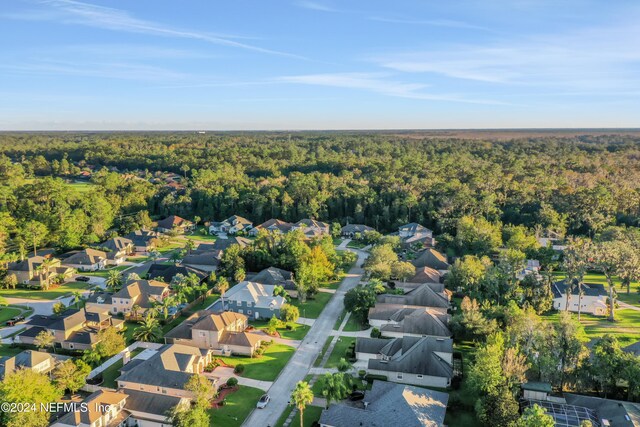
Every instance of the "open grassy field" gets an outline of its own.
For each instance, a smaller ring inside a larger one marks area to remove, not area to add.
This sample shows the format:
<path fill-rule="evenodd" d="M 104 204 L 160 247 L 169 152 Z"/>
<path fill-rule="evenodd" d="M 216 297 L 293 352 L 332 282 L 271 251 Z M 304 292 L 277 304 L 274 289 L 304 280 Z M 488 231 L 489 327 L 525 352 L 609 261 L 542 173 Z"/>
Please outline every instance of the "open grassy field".
<path fill-rule="evenodd" d="M 281 338 L 293 340 L 303 340 L 310 328 L 309 326 L 296 323 L 289 323 L 287 324 L 283 324 L 281 328 L 277 328 L 277 332 L 280 334 Z M 250 321 L 250 325 L 258 329 L 266 329 L 268 325 L 269 321 Z M 288 325 L 291 329 L 287 329 Z"/>
<path fill-rule="evenodd" d="M 48 290 L 28 289 L 21 288 L 11 289 L 4 289 L 0 290 L 0 296 L 7 298 L 23 298 L 37 300 L 52 300 L 62 296 L 68 295 L 75 291 L 81 291 L 86 290 L 94 286 L 94 285 L 84 282 L 69 282 Z"/>
<path fill-rule="evenodd" d="M 213 426 L 237 427 L 241 426 L 244 421 L 254 408 L 257 402 L 264 392 L 262 390 L 242 385 L 239 390 L 226 396 L 224 406 L 218 409 L 211 409 L 208 411 L 210 415 L 210 425 Z"/>
<path fill-rule="evenodd" d="M 616 322 L 609 322 L 606 317 L 587 314 L 581 314 L 581 323 L 584 327 L 585 333 L 587 338 L 592 339 L 599 338 L 606 334 L 610 334 L 616 336 L 622 347 L 640 340 L 640 312 L 630 309 L 618 309 L 615 314 Z M 543 316 L 544 319 L 551 321 L 557 321 L 560 312 L 554 312 Z M 577 313 L 573 316 L 577 319 Z"/>
<path fill-rule="evenodd" d="M 195 241 L 195 242 L 212 243 L 217 239 L 217 236 L 208 234 L 206 227 L 201 226 L 196 228 L 192 234 L 188 234 L 184 235 L 184 238 Z M 203 232 L 207 232 L 207 234 L 203 234 Z"/>
<path fill-rule="evenodd" d="M 238 364 L 245 364 L 245 369 L 242 375 L 243 377 L 266 381 L 274 381 L 293 355 L 295 348 L 278 343 L 274 343 L 267 347 L 263 355 L 258 357 L 243 357 L 239 356 L 225 357 L 217 357 L 229 365 L 234 367 Z"/>
<path fill-rule="evenodd" d="M 347 359 L 345 354 L 350 344 L 355 342 L 357 338 L 351 337 L 339 337 L 337 342 L 332 351 L 325 365 L 325 368 L 333 368 L 337 367 L 339 362 L 341 358 Z"/>
<path fill-rule="evenodd" d="M 621 281 L 617 278 L 614 278 L 614 282 L 618 296 L 618 300 L 626 303 L 640 307 L 640 282 L 632 282 L 630 286 L 630 293 L 627 295 L 626 288 L 621 285 Z M 585 275 L 585 283 L 596 283 L 603 284 L 607 290 L 608 288 L 608 284 L 605 277 L 602 273 L 592 271 Z M 565 279 L 565 273 L 561 271 L 557 271 L 552 274 L 559 279 Z"/>
<path fill-rule="evenodd" d="M 95 271 L 91 272 L 80 272 L 79 274 L 86 276 L 91 276 L 107 278 L 109 275 L 110 271 L 121 271 L 125 270 L 131 266 L 128 265 L 123 265 L 119 266 L 116 266 L 102 270 Z"/>
<path fill-rule="evenodd" d="M 318 318 L 320 314 L 326 305 L 333 295 L 329 293 L 323 292 L 319 292 L 315 294 L 314 299 L 307 299 L 305 303 L 301 303 L 299 299 L 292 299 L 290 303 L 298 307 L 300 312 L 300 316 L 306 318 L 310 318 L 314 319 Z"/>

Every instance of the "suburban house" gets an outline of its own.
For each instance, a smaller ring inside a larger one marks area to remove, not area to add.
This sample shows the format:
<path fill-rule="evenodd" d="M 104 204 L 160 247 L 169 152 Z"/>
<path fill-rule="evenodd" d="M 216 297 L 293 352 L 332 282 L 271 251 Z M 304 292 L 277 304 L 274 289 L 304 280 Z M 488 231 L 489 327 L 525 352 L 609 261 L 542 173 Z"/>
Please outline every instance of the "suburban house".
<path fill-rule="evenodd" d="M 26 285 L 30 287 L 40 287 L 47 286 L 54 282 L 57 277 L 68 279 L 72 277 L 74 273 L 73 269 L 66 266 L 62 266 L 59 259 L 42 256 L 31 256 L 21 261 L 9 263 L 7 269 L 7 276 L 15 275 L 18 283 Z"/>
<path fill-rule="evenodd" d="M 108 260 L 108 254 L 103 251 L 91 248 L 87 248 L 82 250 L 71 253 L 70 256 L 63 259 L 64 265 L 82 271 L 92 271 L 101 270 L 106 267 Z"/>
<path fill-rule="evenodd" d="M 123 328 L 124 322 L 119 319 L 112 318 L 106 310 L 97 310 L 91 307 L 86 307 L 82 309 L 69 309 L 59 315 L 33 315 L 25 325 L 26 329 L 14 337 L 14 342 L 21 344 L 34 344 L 36 338 L 41 332 L 45 331 L 53 335 L 55 345 L 59 348 L 71 350 L 87 350 L 92 348 L 99 342 L 98 332 L 109 327 Z"/>
<path fill-rule="evenodd" d="M 127 427 L 168 427 L 172 425 L 167 418 L 167 412 L 176 407 L 181 407 L 188 408 L 191 404 L 191 398 L 172 396 L 162 394 L 152 393 L 130 389 L 124 389 L 119 391 L 128 395 L 125 405 L 125 410 L 129 412 L 134 423 Z"/>
<path fill-rule="evenodd" d="M 417 267 L 415 275 L 407 281 L 417 283 L 436 282 L 436 283 L 441 281 L 442 275 L 440 272 L 430 267 Z"/>
<path fill-rule="evenodd" d="M 124 260 L 125 262 L 127 256 L 135 252 L 134 244 L 132 240 L 124 237 L 116 237 L 109 239 L 99 245 L 99 248 L 105 250 L 107 253 L 107 265 L 120 265 Z"/>
<path fill-rule="evenodd" d="M 206 251 L 199 250 L 193 251 L 182 258 L 181 263 L 182 265 L 200 270 L 209 273 L 217 270 L 222 252 L 218 250 Z"/>
<path fill-rule="evenodd" d="M 580 291 L 577 284 L 571 287 L 569 298 L 567 296 L 568 284 L 564 281 L 552 283 L 551 287 L 553 295 L 553 307 L 557 310 L 563 310 L 567 309 L 572 312 L 577 312 L 586 313 L 603 316 L 608 313 L 608 308 L 607 304 L 608 294 L 603 284 L 594 284 L 586 283 L 582 285 L 582 297 L 580 297 Z"/>
<path fill-rule="evenodd" d="M 350 238 L 352 239 L 358 236 L 362 236 L 366 232 L 376 231 L 373 228 L 362 224 L 348 224 L 341 228 L 341 236 L 345 238 Z"/>
<path fill-rule="evenodd" d="M 166 344 L 182 344 L 204 349 L 210 349 L 216 354 L 226 355 L 235 354 L 253 356 L 255 351 L 259 346 L 264 337 L 255 333 L 245 331 L 249 325 L 247 316 L 229 311 L 216 314 L 211 311 L 203 310 L 194 314 L 164 336 Z"/>
<path fill-rule="evenodd" d="M 244 281 L 232 287 L 227 291 L 224 297 L 225 309 L 231 311 L 246 315 L 252 319 L 271 319 L 273 316 L 280 317 L 280 310 L 283 304 L 286 302 L 283 296 L 274 296 L 274 286 L 252 282 Z"/>
<path fill-rule="evenodd" d="M 195 225 L 194 223 L 181 217 L 174 215 L 172 215 L 157 222 L 156 229 L 158 232 L 165 233 L 173 231 L 180 233 L 184 233 L 190 231 L 194 229 Z"/>
<path fill-rule="evenodd" d="M 190 274 L 194 274 L 199 278 L 202 283 L 208 276 L 207 272 L 198 269 L 183 265 L 152 264 L 147 272 L 147 278 L 171 284 L 173 283 L 175 277 L 181 275 L 185 277 Z"/>
<path fill-rule="evenodd" d="M 243 248 L 251 244 L 251 240 L 243 237 L 234 236 L 234 237 L 223 238 L 219 238 L 212 244 L 207 244 L 212 250 L 217 251 L 223 251 L 232 245 L 236 244 Z M 203 244 L 199 245 L 203 247 Z"/>
<path fill-rule="evenodd" d="M 13 373 L 19 369 L 29 369 L 41 373 L 48 373 L 52 371 L 58 363 L 71 357 L 61 355 L 46 353 L 48 352 L 29 350 L 25 350 L 15 355 L 2 357 L 0 359 L 0 380 L 4 378 L 5 376 Z"/>
<path fill-rule="evenodd" d="M 320 427 L 349 427 L 356 426 L 379 427 L 395 426 L 410 427 L 439 427 L 444 425 L 444 420 L 449 397 L 447 393 L 416 387 L 375 380 L 372 385 L 371 390 L 365 391 L 364 399 L 360 401 L 346 401 L 332 405 L 327 409 L 323 410 L 319 421 Z"/>
<path fill-rule="evenodd" d="M 111 296 L 112 302 L 111 312 L 129 314 L 135 306 L 139 307 L 141 311 L 137 314 L 142 314 L 152 307 L 155 302 L 162 302 L 169 294 L 169 284 L 155 280 L 149 280 L 138 279 L 129 282 L 118 291 Z"/>
<path fill-rule="evenodd" d="M 247 219 L 236 215 L 234 215 L 220 222 L 211 222 L 209 229 L 210 234 L 226 233 L 231 234 L 235 234 L 241 232 L 248 231 L 253 227 L 253 223 Z"/>
<path fill-rule="evenodd" d="M 128 397 L 126 393 L 112 391 L 103 389 L 95 392 L 90 395 L 82 401 L 82 405 L 77 405 L 76 410 L 65 414 L 52 423 L 50 427 L 127 427 L 136 425 L 132 419 L 130 423 L 131 413 L 125 409 L 125 404 Z"/>
<path fill-rule="evenodd" d="M 432 248 L 428 248 L 423 251 L 419 253 L 412 263 L 416 268 L 420 268 L 427 267 L 437 271 L 442 274 L 448 270 L 450 266 L 445 255 L 438 251 Z"/>
<path fill-rule="evenodd" d="M 453 340 L 449 338 L 421 337 L 406 336 L 402 338 L 385 339 L 371 338 L 357 338 L 355 350 L 358 361 L 366 362 L 367 373 L 386 376 L 389 381 L 421 386 L 446 388 L 450 386 L 453 375 Z"/>
<path fill-rule="evenodd" d="M 401 240 L 401 246 L 405 249 L 420 247 L 431 247 L 435 245 L 435 241 L 432 230 L 429 229 L 417 223 L 409 223 L 399 227 L 398 234 Z"/>
<path fill-rule="evenodd" d="M 450 304 L 450 301 L 448 293 L 439 290 L 439 284 L 423 283 L 418 286 L 410 290 L 404 294 L 382 294 L 377 297 L 377 302 L 380 303 L 429 307 L 449 308 Z"/>
<path fill-rule="evenodd" d="M 268 285 L 274 285 L 282 286 L 290 297 L 297 298 L 298 294 L 297 287 L 294 278 L 294 273 L 289 271 L 274 267 L 269 267 L 250 277 L 250 281 Z"/>
<path fill-rule="evenodd" d="M 390 337 L 401 338 L 404 336 L 427 337 L 426 336 L 450 338 L 452 334 L 448 327 L 450 317 L 447 313 L 447 308 L 441 308 L 414 306 L 379 303 L 369 309 L 369 322 L 373 327 L 377 327 L 384 337 Z"/>
<path fill-rule="evenodd" d="M 622 352 L 623 351 L 627 353 L 633 354 L 636 356 L 640 356 L 640 341 L 636 341 L 636 342 L 632 344 L 622 348 Z"/>
<path fill-rule="evenodd" d="M 148 230 L 138 230 L 128 234 L 126 238 L 132 241 L 134 247 L 135 253 L 146 254 L 155 249 L 157 245 L 159 234 L 156 232 Z"/>
<path fill-rule="evenodd" d="M 159 348 L 157 352 L 152 355 L 147 359 L 136 358 L 130 361 L 120 369 L 121 374 L 117 379 L 118 389 L 122 389 L 127 394 L 132 390 L 146 392 L 151 399 L 164 395 L 176 397 L 193 398 L 193 393 L 184 389 L 185 385 L 192 376 L 203 372 L 205 367 L 212 361 L 212 354 L 210 350 L 196 348 L 196 347 L 178 344 L 166 344 Z"/>
<path fill-rule="evenodd" d="M 285 234 L 292 230 L 293 224 L 277 219 L 271 219 L 249 230 L 248 234 L 252 236 L 257 236 L 261 230 L 263 230 Z"/>
<path fill-rule="evenodd" d="M 312 219 L 302 219 L 296 223 L 291 227 L 291 231 L 296 230 L 301 230 L 306 237 L 310 238 L 330 234 L 330 228 L 329 224 L 319 221 Z"/>

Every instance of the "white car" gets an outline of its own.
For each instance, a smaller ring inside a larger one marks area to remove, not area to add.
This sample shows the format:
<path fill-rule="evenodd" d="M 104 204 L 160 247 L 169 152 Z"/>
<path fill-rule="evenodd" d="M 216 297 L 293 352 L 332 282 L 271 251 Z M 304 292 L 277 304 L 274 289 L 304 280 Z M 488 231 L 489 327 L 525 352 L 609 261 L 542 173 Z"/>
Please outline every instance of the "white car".
<path fill-rule="evenodd" d="M 262 409 L 266 407 L 270 400 L 270 396 L 266 394 L 264 394 L 259 400 L 257 404 L 257 408 L 260 409 Z"/>

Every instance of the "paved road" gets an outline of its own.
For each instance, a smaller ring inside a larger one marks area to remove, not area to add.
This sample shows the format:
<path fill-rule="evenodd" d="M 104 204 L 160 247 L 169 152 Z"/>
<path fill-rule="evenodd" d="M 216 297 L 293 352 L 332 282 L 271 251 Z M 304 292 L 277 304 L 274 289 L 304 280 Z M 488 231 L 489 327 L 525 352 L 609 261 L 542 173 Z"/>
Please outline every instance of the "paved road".
<path fill-rule="evenodd" d="M 302 381 L 312 367 L 313 363 L 320 352 L 326 340 L 329 336 L 337 319 L 342 312 L 344 295 L 348 290 L 356 286 L 359 282 L 363 273 L 361 266 L 368 253 L 357 250 L 351 250 L 359 255 L 356 265 L 349 272 L 334 295 L 316 320 L 302 343 L 274 383 L 268 391 L 271 401 L 265 409 L 254 410 L 242 425 L 246 427 L 260 427 L 275 426 L 280 416 L 286 408 L 291 393 L 298 381 Z"/>

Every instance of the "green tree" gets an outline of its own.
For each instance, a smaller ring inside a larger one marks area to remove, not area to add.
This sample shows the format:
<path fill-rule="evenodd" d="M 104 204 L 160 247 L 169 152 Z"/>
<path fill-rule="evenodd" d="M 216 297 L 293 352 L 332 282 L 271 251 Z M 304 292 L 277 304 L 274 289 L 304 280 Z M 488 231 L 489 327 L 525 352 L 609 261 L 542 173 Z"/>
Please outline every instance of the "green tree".
<path fill-rule="evenodd" d="M 519 406 L 512 393 L 505 385 L 496 390 L 481 397 L 476 404 L 476 414 L 483 425 L 494 427 L 513 427 L 519 417 Z"/>
<path fill-rule="evenodd" d="M 37 348 L 42 349 L 50 347 L 55 351 L 55 341 L 54 343 L 55 338 L 53 334 L 48 331 L 42 330 L 34 339 L 34 344 Z"/>
<path fill-rule="evenodd" d="M 391 269 L 393 264 L 398 262 L 398 257 L 392 246 L 388 244 L 377 245 L 372 248 L 368 257 L 363 266 L 366 272 L 372 277 L 384 280 L 388 280 L 392 273 Z"/>
<path fill-rule="evenodd" d="M 416 270 L 414 265 L 409 262 L 403 262 L 399 261 L 392 264 L 391 267 L 391 277 L 404 282 L 414 276 Z"/>
<path fill-rule="evenodd" d="M 548 415 L 544 409 L 535 403 L 533 406 L 527 407 L 524 411 L 522 415 L 516 424 L 516 427 L 555 427 L 555 422 L 552 416 Z"/>
<path fill-rule="evenodd" d="M 478 287 L 481 281 L 485 276 L 488 269 L 492 264 L 490 259 L 486 257 L 479 258 L 472 255 L 468 255 L 461 258 L 457 259 L 451 267 L 449 272 L 445 278 L 445 282 L 448 287 L 453 290 L 462 290 L 466 293 L 477 297 L 479 293 Z"/>
<path fill-rule="evenodd" d="M 143 320 L 142 324 L 136 328 L 133 334 L 134 339 L 141 341 L 154 342 L 158 342 L 162 337 L 162 330 L 157 319 L 149 316 L 146 316 Z"/>
<path fill-rule="evenodd" d="M 502 243 L 501 226 L 499 223 L 492 223 L 481 217 L 464 216 L 457 222 L 456 244 L 461 254 L 489 255 L 500 247 Z"/>
<path fill-rule="evenodd" d="M 295 323 L 298 319 L 300 315 L 298 307 L 290 304 L 283 304 L 280 311 L 282 320 L 288 323 Z"/>
<path fill-rule="evenodd" d="M 624 367 L 625 358 L 616 337 L 610 334 L 607 334 L 596 341 L 591 350 L 591 363 L 595 379 L 604 393 L 606 398 L 608 393 L 615 391 L 618 380 L 623 378 L 622 375 Z"/>
<path fill-rule="evenodd" d="M 559 381 L 560 389 L 564 391 L 564 386 L 568 377 L 574 373 L 581 365 L 588 353 L 583 344 L 584 331 L 580 323 L 574 320 L 570 313 L 563 311 L 559 313 L 559 319 L 554 325 L 553 354 L 556 361 L 559 373 Z"/>
<path fill-rule="evenodd" d="M 123 282 L 123 278 L 121 272 L 117 270 L 110 270 L 105 283 L 108 289 L 112 292 L 118 290 L 122 286 Z"/>
<path fill-rule="evenodd" d="M 615 321 L 615 307 L 616 295 L 614 277 L 617 271 L 617 267 L 620 263 L 619 259 L 622 254 L 621 249 L 621 244 L 617 241 L 605 241 L 603 242 L 598 242 L 593 246 L 592 251 L 593 266 L 597 269 L 601 271 L 604 275 L 608 284 L 609 292 L 609 296 L 608 300 L 609 306 L 609 319 L 611 322 Z"/>
<path fill-rule="evenodd" d="M 296 386 L 291 395 L 291 401 L 293 405 L 297 408 L 300 414 L 300 426 L 304 427 L 304 416 L 303 414 L 306 407 L 308 405 L 313 401 L 313 393 L 308 383 L 304 381 L 299 381 Z"/>
<path fill-rule="evenodd" d="M 222 277 L 218 277 L 216 284 L 217 289 L 220 294 L 223 308 L 224 310 L 224 296 L 226 292 L 229 288 L 229 284 L 228 280 L 224 277 L 220 276 Z"/>
<path fill-rule="evenodd" d="M 179 406 L 174 407 L 169 414 L 169 418 L 173 427 L 210 427 L 210 416 L 206 409 L 197 405 L 192 407 L 190 406 Z"/>
<path fill-rule="evenodd" d="M 69 359 L 57 365 L 52 374 L 54 380 L 56 384 L 62 391 L 69 390 L 71 394 L 75 393 L 86 384 L 86 377 L 91 371 L 91 367 L 80 359 L 76 360 L 76 361 Z"/>
<path fill-rule="evenodd" d="M 349 386 L 346 375 L 342 373 L 325 373 L 322 379 L 322 394 L 326 400 L 326 407 L 329 408 L 331 402 L 338 402 L 346 397 L 349 392 Z"/>
<path fill-rule="evenodd" d="M 376 301 L 376 295 L 373 289 L 369 286 L 358 285 L 347 292 L 345 295 L 343 303 L 346 310 L 352 313 L 355 319 L 359 321 L 362 325 L 367 322 L 369 309 L 375 305 Z"/>
<path fill-rule="evenodd" d="M 34 255 L 37 255 L 37 246 L 46 240 L 48 233 L 48 229 L 46 225 L 38 221 L 30 220 L 24 224 L 20 231 L 20 235 L 25 241 L 29 242 L 33 245 L 33 249 Z"/>
<path fill-rule="evenodd" d="M 58 387 L 51 383 L 47 375 L 28 369 L 20 369 L 6 376 L 0 384 L 0 401 L 3 402 L 21 404 L 35 404 L 36 408 L 40 408 L 41 404 L 48 405 L 49 403 L 59 401 L 62 395 Z M 8 427 L 45 427 L 49 425 L 49 412 L 37 410 L 35 411 L 0 411 L 0 425 Z"/>
<path fill-rule="evenodd" d="M 125 348 L 126 343 L 124 337 L 113 327 L 107 327 L 107 328 L 100 330 L 97 337 L 98 342 L 95 348 L 102 358 L 110 357 L 118 353 Z"/>
<path fill-rule="evenodd" d="M 206 376 L 199 374 L 191 376 L 185 385 L 185 390 L 190 391 L 193 395 L 196 406 L 203 408 L 208 408 L 210 405 L 210 401 L 215 397 L 216 393 L 211 381 Z"/>

